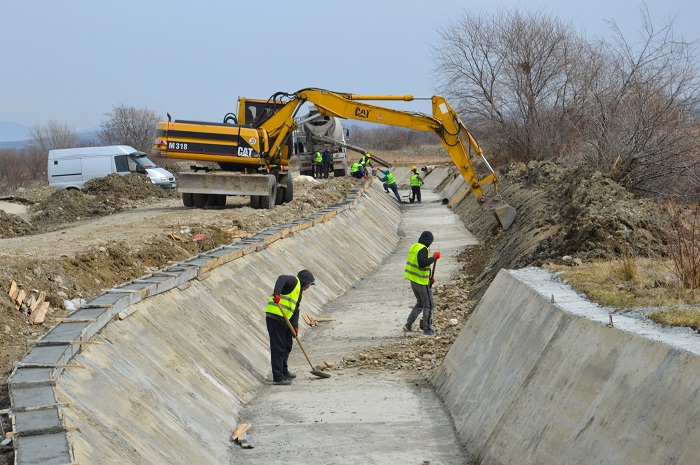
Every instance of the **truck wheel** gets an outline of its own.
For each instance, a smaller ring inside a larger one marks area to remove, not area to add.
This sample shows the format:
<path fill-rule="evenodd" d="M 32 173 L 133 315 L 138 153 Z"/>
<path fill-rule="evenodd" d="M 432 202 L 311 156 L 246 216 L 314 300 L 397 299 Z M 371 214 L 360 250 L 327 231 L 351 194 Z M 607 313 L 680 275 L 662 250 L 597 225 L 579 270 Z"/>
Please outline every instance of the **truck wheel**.
<path fill-rule="evenodd" d="M 227 197 L 226 195 L 217 195 L 217 201 L 216 205 L 220 207 L 222 207 L 226 205 Z"/>
<path fill-rule="evenodd" d="M 342 177 L 346 175 L 346 171 L 341 169 L 337 170 L 334 170 L 334 177 Z"/>
<path fill-rule="evenodd" d="M 209 194 L 193 194 L 193 198 L 194 206 L 197 208 L 204 208 L 207 206 Z"/>
<path fill-rule="evenodd" d="M 210 206 L 213 207 L 218 206 L 219 199 L 218 201 L 218 199 L 219 195 L 215 194 L 208 194 L 208 197 L 206 206 Z"/>
<path fill-rule="evenodd" d="M 306 170 L 304 171 L 300 171 L 300 175 L 308 176 L 313 177 L 313 170 L 306 171 Z"/>
<path fill-rule="evenodd" d="M 291 174 L 290 174 L 288 178 L 287 185 L 286 189 L 282 190 L 284 191 L 284 203 L 288 203 L 292 201 L 293 199 L 293 180 Z"/>
<path fill-rule="evenodd" d="M 194 207 L 194 203 L 193 194 L 191 193 L 182 193 L 182 197 L 183 203 L 184 206 L 189 208 Z"/>
<path fill-rule="evenodd" d="M 277 196 L 277 182 L 275 176 L 269 176 L 268 195 L 264 196 L 261 196 L 260 205 L 260 209 L 273 209 L 275 205 Z"/>
<path fill-rule="evenodd" d="M 250 196 L 250 207 L 254 209 L 259 209 L 260 207 L 260 196 Z"/>

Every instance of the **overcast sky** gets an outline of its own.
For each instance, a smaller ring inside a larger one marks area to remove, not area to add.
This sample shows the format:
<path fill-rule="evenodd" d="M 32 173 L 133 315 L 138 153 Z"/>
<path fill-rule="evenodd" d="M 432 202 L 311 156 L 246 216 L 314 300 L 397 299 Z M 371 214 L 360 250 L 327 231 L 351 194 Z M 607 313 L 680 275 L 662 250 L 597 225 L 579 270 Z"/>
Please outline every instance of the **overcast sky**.
<path fill-rule="evenodd" d="M 636 38 L 642 24 L 640 9 L 644 3 L 634 0 L 545 1 L 541 0 L 356 0 L 348 1 L 274 0 L 266 1 L 202 0 L 196 1 L 102 0 L 6 0 L 0 11 L 0 119 L 28 126 L 54 120 L 81 130 L 97 127 L 106 113 L 119 104 L 149 108 L 164 116 L 169 111 L 174 118 L 221 121 L 226 113 L 235 111 L 237 97 L 266 98 L 279 91 L 292 92 L 309 86 L 361 94 L 412 94 L 419 98 L 435 94 L 434 65 L 429 47 L 438 40 L 437 28 L 445 26 L 450 18 L 464 12 L 494 14 L 498 9 L 543 11 L 570 24 L 588 37 L 610 34 L 606 20 L 615 20 L 628 38 Z M 674 21 L 674 31 L 688 41 L 700 40 L 700 0 L 646 0 L 646 4 L 657 26 Z M 429 102 L 411 106 L 398 108 L 430 112 Z"/>

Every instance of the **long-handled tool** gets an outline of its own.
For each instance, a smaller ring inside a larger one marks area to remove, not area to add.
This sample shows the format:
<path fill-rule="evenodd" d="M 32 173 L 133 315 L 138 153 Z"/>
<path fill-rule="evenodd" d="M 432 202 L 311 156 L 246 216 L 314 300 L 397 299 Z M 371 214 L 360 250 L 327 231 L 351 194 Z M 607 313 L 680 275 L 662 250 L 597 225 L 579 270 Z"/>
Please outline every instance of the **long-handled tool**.
<path fill-rule="evenodd" d="M 429 278 L 429 286 L 431 289 L 434 281 L 434 279 L 437 260 L 437 258 L 433 263 Z M 419 327 L 421 330 L 425 329 L 424 323 L 422 319 L 420 319 L 419 323 Z M 431 320 L 428 327 L 431 327 L 432 323 L 432 313 L 431 315 Z"/>
<path fill-rule="evenodd" d="M 303 346 L 294 328 L 286 314 L 282 308 L 279 303 L 277 305 L 280 310 L 289 328 L 300 347 L 306 358 L 311 367 L 311 373 L 316 376 L 322 378 L 329 378 L 332 376 L 328 373 L 325 373 L 318 370 L 314 366 L 309 356 Z"/>

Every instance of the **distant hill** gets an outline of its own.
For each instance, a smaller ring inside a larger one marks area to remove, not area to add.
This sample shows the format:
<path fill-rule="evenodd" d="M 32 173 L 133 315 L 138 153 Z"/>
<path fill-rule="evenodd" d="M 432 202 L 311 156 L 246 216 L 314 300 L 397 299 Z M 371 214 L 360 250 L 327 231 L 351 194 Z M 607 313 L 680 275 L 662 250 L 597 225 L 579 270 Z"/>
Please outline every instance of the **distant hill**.
<path fill-rule="evenodd" d="M 22 149 L 27 147 L 31 141 L 30 134 L 30 128 L 13 122 L 0 122 L 0 149 Z M 87 129 L 89 130 L 78 131 L 79 145 L 84 146 L 96 144 L 95 139 L 95 134 L 98 129 Z"/>
<path fill-rule="evenodd" d="M 0 143 L 4 142 L 15 141 L 21 141 L 26 140 L 30 138 L 30 127 L 21 125 L 17 123 L 13 122 L 5 121 L 0 121 Z"/>

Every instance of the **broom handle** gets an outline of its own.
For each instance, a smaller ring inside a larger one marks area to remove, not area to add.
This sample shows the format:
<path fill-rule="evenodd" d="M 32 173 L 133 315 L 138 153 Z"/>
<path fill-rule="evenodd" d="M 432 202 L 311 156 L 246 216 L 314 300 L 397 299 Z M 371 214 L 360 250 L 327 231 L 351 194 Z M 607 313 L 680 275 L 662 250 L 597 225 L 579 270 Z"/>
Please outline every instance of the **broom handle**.
<path fill-rule="evenodd" d="M 312 369 L 315 369 L 313 364 L 309 356 L 303 346 L 294 328 L 286 314 L 279 303 L 276 303 L 289 328 L 306 358 L 308 362 Z"/>

